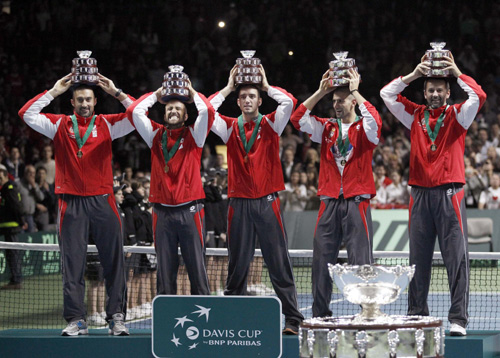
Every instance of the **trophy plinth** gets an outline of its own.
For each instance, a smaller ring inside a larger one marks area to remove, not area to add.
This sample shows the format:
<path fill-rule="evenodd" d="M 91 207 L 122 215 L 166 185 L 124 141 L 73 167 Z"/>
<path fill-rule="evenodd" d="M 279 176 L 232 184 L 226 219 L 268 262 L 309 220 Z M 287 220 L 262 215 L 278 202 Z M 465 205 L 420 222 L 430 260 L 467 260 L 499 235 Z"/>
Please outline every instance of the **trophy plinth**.
<path fill-rule="evenodd" d="M 349 69 L 352 69 L 359 73 L 358 68 L 355 64 L 355 60 L 352 58 L 347 58 L 348 52 L 346 51 L 342 51 L 333 53 L 335 60 L 329 62 L 329 80 L 328 82 L 330 87 L 338 87 L 345 86 L 349 85 Z"/>
<path fill-rule="evenodd" d="M 190 100 L 190 96 L 188 79 L 189 79 L 188 75 L 183 72 L 183 66 L 177 65 L 173 65 L 168 67 L 170 71 L 164 75 L 164 80 L 162 84 L 161 97 L 162 101 L 166 102 L 172 99 L 177 99 L 183 102 L 186 102 Z"/>
<path fill-rule="evenodd" d="M 450 70 L 444 69 L 448 66 L 443 62 L 444 57 L 450 57 L 452 52 L 443 48 L 447 44 L 444 42 L 431 42 L 430 44 L 432 48 L 426 51 L 425 56 L 426 60 L 430 62 L 430 70 L 424 75 L 427 77 L 452 77 Z"/>
<path fill-rule="evenodd" d="M 392 315 L 385 314 L 380 310 L 380 306 L 394 302 L 412 279 L 416 266 L 378 266 L 364 265 L 360 266 L 334 265 L 329 265 L 330 275 L 347 300 L 353 304 L 362 306 L 362 313 L 352 316 L 314 318 L 303 321 L 299 330 L 299 350 L 301 358 L 330 357 L 344 358 L 351 357 L 388 357 L 392 358 L 403 357 L 429 357 L 444 358 L 444 330 L 441 320 L 433 317 Z"/>
<path fill-rule="evenodd" d="M 71 84 L 80 84 L 97 85 L 99 81 L 98 74 L 97 62 L 95 58 L 91 58 L 90 56 L 92 52 L 87 50 L 82 51 L 76 51 L 79 57 L 72 60 L 71 76 Z"/>
<path fill-rule="evenodd" d="M 260 58 L 253 58 L 256 51 L 252 50 L 244 50 L 240 52 L 243 57 L 236 60 L 237 70 L 235 81 L 236 84 L 253 84 L 258 85 L 262 83 L 262 76 L 259 69 L 261 62 Z"/>

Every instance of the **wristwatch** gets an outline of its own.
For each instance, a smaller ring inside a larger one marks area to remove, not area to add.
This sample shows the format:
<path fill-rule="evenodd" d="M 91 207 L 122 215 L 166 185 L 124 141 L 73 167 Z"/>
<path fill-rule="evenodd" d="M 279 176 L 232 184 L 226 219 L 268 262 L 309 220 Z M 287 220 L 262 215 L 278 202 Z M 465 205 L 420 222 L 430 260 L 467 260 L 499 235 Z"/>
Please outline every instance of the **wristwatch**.
<path fill-rule="evenodd" d="M 122 92 L 123 92 L 122 89 L 118 89 L 114 96 L 117 97 L 119 97 Z"/>

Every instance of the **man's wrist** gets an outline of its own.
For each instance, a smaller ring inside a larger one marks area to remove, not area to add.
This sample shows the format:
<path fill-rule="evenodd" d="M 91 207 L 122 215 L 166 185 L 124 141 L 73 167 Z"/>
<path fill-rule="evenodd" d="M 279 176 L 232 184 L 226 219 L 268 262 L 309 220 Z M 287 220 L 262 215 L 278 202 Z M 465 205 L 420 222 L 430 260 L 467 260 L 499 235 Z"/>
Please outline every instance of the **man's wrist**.
<path fill-rule="evenodd" d="M 359 92 L 359 90 L 358 89 L 354 89 L 350 91 L 350 94 L 353 94 L 355 92 Z"/>
<path fill-rule="evenodd" d="M 123 92 L 122 89 L 117 89 L 116 93 L 114 95 L 117 99 L 121 94 Z"/>

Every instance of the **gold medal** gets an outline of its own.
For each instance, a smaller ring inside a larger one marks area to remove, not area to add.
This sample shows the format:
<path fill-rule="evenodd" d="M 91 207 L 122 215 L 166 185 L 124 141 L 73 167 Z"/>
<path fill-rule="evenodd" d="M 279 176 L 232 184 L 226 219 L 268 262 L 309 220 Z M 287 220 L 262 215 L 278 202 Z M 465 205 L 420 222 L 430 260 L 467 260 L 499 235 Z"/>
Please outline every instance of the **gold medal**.
<path fill-rule="evenodd" d="M 437 148 L 436 144 L 432 143 L 430 147 L 431 151 L 436 151 L 437 149 Z"/>
<path fill-rule="evenodd" d="M 80 149 L 77 153 L 77 157 L 80 158 L 82 158 L 83 154 L 83 153 Z"/>
<path fill-rule="evenodd" d="M 165 165 L 164 170 L 165 173 L 168 173 L 169 169 L 168 165 Z"/>
<path fill-rule="evenodd" d="M 344 159 L 341 160 L 341 165 L 344 166 L 346 165 L 346 160 Z"/>
<path fill-rule="evenodd" d="M 248 163 L 248 156 L 247 154 L 244 158 L 244 162 L 247 163 Z"/>

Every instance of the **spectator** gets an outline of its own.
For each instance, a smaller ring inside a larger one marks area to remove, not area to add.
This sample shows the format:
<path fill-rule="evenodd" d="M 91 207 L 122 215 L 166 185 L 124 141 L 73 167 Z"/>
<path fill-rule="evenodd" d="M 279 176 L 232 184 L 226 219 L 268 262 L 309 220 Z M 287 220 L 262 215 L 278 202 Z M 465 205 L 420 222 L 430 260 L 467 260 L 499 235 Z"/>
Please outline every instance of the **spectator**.
<path fill-rule="evenodd" d="M 35 166 L 37 169 L 41 166 L 45 167 L 46 172 L 46 176 L 45 177 L 48 184 L 50 185 L 54 184 L 55 176 L 55 161 L 53 158 L 53 150 L 51 145 L 45 145 L 42 151 L 42 155 L 41 160 L 37 162 Z"/>
<path fill-rule="evenodd" d="M 399 172 L 393 171 L 390 175 L 392 183 L 388 185 L 385 189 L 386 193 L 386 204 L 392 204 L 396 206 L 401 208 L 403 207 L 407 207 L 409 203 L 409 196 L 408 187 L 406 183 L 401 181 L 401 176 Z"/>
<path fill-rule="evenodd" d="M 24 171 L 24 176 L 19 183 L 19 191 L 21 195 L 24 215 L 24 218 L 27 224 L 27 229 L 26 227 L 25 232 L 31 233 L 37 231 L 37 227 L 34 220 L 35 210 L 36 212 L 37 205 L 42 203 L 45 197 L 39 186 L 36 182 L 36 168 L 32 165 L 27 165 Z"/>
<path fill-rule="evenodd" d="M 490 185 L 487 190 L 483 191 L 480 196 L 478 208 L 481 209 L 500 209 L 500 178 L 499 174 L 493 174 L 491 177 Z"/>
<path fill-rule="evenodd" d="M 54 185 L 49 184 L 46 179 L 47 172 L 44 166 L 37 167 L 35 180 L 43 194 L 44 198 L 41 202 L 36 202 L 36 208 L 34 220 L 39 231 L 47 231 L 55 229 L 54 222 L 54 215 L 56 208 L 56 199 L 54 191 Z"/>
<path fill-rule="evenodd" d="M 10 177 L 11 178 L 16 181 L 20 180 L 24 175 L 25 165 L 23 160 L 22 160 L 20 151 L 18 147 L 11 147 L 10 154 L 8 158 L 4 160 L 4 164 L 6 167 Z"/>
<path fill-rule="evenodd" d="M 307 190 L 306 186 L 300 183 L 300 171 L 293 171 L 291 174 L 289 183 L 285 183 L 285 192 L 284 207 L 283 211 L 302 211 L 305 209 L 308 199 Z"/>

